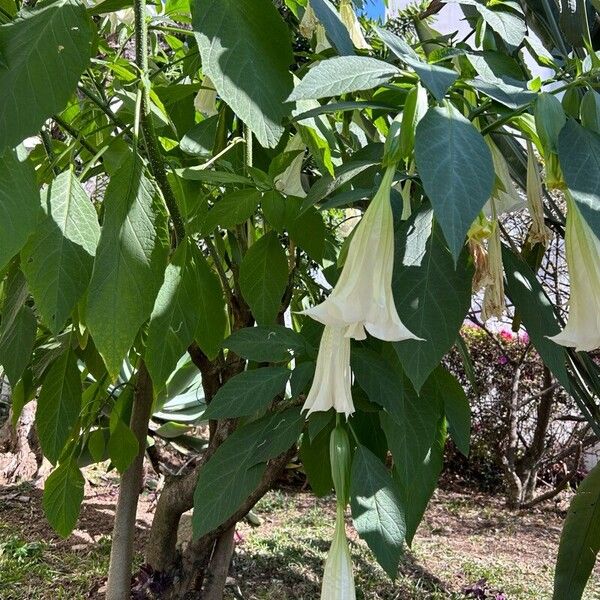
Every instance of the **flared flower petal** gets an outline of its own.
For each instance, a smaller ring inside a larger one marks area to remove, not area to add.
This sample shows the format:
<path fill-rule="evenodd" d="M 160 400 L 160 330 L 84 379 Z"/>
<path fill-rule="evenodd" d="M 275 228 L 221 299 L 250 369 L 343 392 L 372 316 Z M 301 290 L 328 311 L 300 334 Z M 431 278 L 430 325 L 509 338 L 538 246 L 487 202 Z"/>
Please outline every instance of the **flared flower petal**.
<path fill-rule="evenodd" d="M 366 337 L 365 329 L 373 336 L 386 341 L 397 341 L 419 338 L 406 328 L 400 319 L 396 309 L 392 291 L 392 282 L 394 251 L 394 235 L 393 218 L 390 200 L 390 191 L 394 175 L 394 167 L 389 167 L 386 171 L 380 187 L 356 229 L 350 242 L 347 256 L 342 272 L 334 289 L 324 302 L 302 312 L 323 324 L 338 327 L 348 327 L 345 335 L 357 339 L 362 339 Z"/>
<path fill-rule="evenodd" d="M 582 216 L 572 197 L 567 193 L 567 204 L 568 208 L 565 241 L 570 284 L 569 314 L 567 324 L 561 333 L 550 338 L 557 343 L 564 346 L 573 347 L 578 351 L 589 351 L 600 348 L 600 242 Z"/>
<path fill-rule="evenodd" d="M 310 390 L 302 409 L 308 411 L 307 416 L 314 412 L 327 411 L 332 408 L 348 417 L 355 412 L 351 394 L 350 338 L 345 335 L 345 327 L 325 326 L 319 348 L 314 379 Z"/>
<path fill-rule="evenodd" d="M 352 562 L 346 536 L 344 520 L 344 513 L 343 509 L 338 508 L 334 536 L 325 565 L 321 594 L 321 600 L 355 600 L 356 596 L 353 576 L 352 571 Z"/>
<path fill-rule="evenodd" d="M 341 0 L 339 7 L 340 18 L 346 28 L 355 47 L 359 49 L 369 50 L 371 47 L 366 40 L 363 33 L 362 28 L 354 11 L 350 0 Z"/>

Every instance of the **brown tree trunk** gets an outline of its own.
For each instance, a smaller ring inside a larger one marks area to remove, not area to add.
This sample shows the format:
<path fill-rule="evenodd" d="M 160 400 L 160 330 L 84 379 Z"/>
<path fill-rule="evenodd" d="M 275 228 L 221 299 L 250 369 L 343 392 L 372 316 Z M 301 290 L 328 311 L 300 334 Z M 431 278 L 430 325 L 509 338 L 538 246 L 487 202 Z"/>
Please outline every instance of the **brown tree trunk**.
<path fill-rule="evenodd" d="M 143 464 L 146 446 L 146 441 L 153 400 L 153 390 L 151 380 L 143 361 L 138 370 L 135 393 L 130 425 L 139 445 L 139 451 L 133 462 L 123 474 L 121 478 L 113 531 L 106 599 L 111 600 L 129 600 L 131 596 L 131 584 L 135 529 L 138 500 L 143 481 Z"/>

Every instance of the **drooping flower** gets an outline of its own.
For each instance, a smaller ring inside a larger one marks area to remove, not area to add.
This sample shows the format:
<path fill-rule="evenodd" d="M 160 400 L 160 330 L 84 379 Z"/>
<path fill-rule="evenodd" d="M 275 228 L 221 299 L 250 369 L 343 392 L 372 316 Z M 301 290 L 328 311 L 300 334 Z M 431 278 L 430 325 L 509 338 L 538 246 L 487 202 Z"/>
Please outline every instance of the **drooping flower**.
<path fill-rule="evenodd" d="M 356 596 L 353 576 L 352 571 L 352 562 L 345 530 L 344 515 L 344 511 L 342 507 L 338 505 L 334 536 L 325 565 L 324 574 L 322 582 L 321 600 L 355 600 Z"/>
<path fill-rule="evenodd" d="M 368 50 L 372 48 L 365 39 L 360 23 L 353 9 L 351 0 L 340 0 L 339 11 L 341 20 L 346 28 L 355 47 L 358 49 Z"/>
<path fill-rule="evenodd" d="M 567 218 L 565 240 L 566 254 L 570 283 L 569 315 L 565 328 L 558 334 L 550 338 L 557 343 L 564 346 L 573 347 L 578 351 L 590 351 L 600 347 L 600 242 L 584 219 L 572 197 L 567 192 Z"/>
<path fill-rule="evenodd" d="M 321 337 L 314 378 L 312 385 L 303 407 L 302 411 L 307 410 L 307 416 L 314 412 L 327 411 L 333 407 L 338 413 L 343 413 L 348 417 L 355 412 L 351 392 L 350 343 L 350 338 L 345 335 L 345 327 L 326 326 Z"/>
<path fill-rule="evenodd" d="M 505 309 L 504 276 L 503 270 L 502 253 L 499 225 L 496 218 L 492 224 L 492 232 L 488 242 L 488 264 L 490 281 L 485 287 L 481 317 L 484 322 L 493 317 L 501 317 Z"/>
<path fill-rule="evenodd" d="M 340 277 L 329 297 L 322 303 L 302 312 L 324 324 L 339 328 L 346 327 L 346 336 L 358 339 L 366 339 L 365 329 L 373 336 L 386 341 L 399 341 L 409 339 L 419 339 L 403 325 L 396 310 L 392 290 L 392 282 L 394 251 L 394 237 L 393 218 L 390 200 L 390 192 L 396 166 L 389 166 L 385 172 L 380 187 L 357 227 L 350 242 L 347 257 Z"/>
<path fill-rule="evenodd" d="M 552 233 L 545 224 L 543 206 L 541 177 L 531 141 L 527 139 L 527 151 L 528 155 L 527 172 L 527 200 L 532 222 L 529 234 L 529 239 L 532 245 L 538 243 L 547 246 L 552 237 Z"/>
<path fill-rule="evenodd" d="M 195 109 L 206 117 L 215 116 L 218 112 L 216 106 L 217 93 L 213 82 L 206 74 L 202 81 L 201 87 L 194 100 L 194 105 Z"/>
<path fill-rule="evenodd" d="M 317 54 L 331 47 L 326 35 L 325 29 L 316 16 L 309 2 L 306 7 L 304 14 L 299 24 L 299 31 L 304 37 L 311 40 L 314 33 L 316 36 L 316 45 L 315 50 Z"/>
<path fill-rule="evenodd" d="M 486 245 L 486 241 L 490 238 L 492 231 L 492 222 L 484 216 L 483 212 L 481 212 L 471 226 L 467 234 L 467 244 L 472 257 L 475 268 L 472 283 L 472 288 L 474 292 L 478 292 L 479 290 L 492 282 L 490 270 L 488 251 Z"/>
<path fill-rule="evenodd" d="M 485 140 L 491 152 L 493 161 L 494 169 L 496 175 L 494 188 L 492 193 L 492 197 L 494 204 L 495 214 L 500 215 L 507 212 L 518 210 L 524 206 L 523 198 L 519 195 L 517 188 L 510 175 L 509 168 L 507 163 L 502 153 L 495 143 L 491 140 L 489 136 L 485 136 Z M 484 212 L 488 218 L 492 216 L 491 200 L 484 206 Z"/>
<path fill-rule="evenodd" d="M 288 195 L 299 197 L 305 197 L 306 193 L 303 188 L 301 179 L 302 175 L 302 168 L 306 146 L 301 136 L 298 132 L 290 139 L 285 148 L 285 152 L 291 152 L 298 151 L 298 154 L 292 161 L 284 171 L 275 177 L 274 181 L 276 189 Z"/>

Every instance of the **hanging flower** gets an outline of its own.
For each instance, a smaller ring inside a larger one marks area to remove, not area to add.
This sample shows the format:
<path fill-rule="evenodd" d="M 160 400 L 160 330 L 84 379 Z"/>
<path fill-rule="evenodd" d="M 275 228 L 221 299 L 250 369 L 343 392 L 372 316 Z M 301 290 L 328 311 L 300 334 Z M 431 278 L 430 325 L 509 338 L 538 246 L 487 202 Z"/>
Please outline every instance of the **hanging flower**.
<path fill-rule="evenodd" d="M 339 7 L 340 18 L 346 28 L 355 47 L 359 49 L 369 50 L 371 47 L 366 40 L 363 33 L 362 28 L 353 9 L 351 0 L 341 0 Z"/>
<path fill-rule="evenodd" d="M 561 333 L 550 338 L 557 343 L 564 346 L 573 347 L 578 351 L 590 351 L 600 347 L 600 242 L 584 219 L 570 194 L 566 193 L 568 207 L 565 240 L 570 286 L 569 314 L 567 324 Z"/>
<path fill-rule="evenodd" d="M 478 292 L 479 290 L 492 282 L 490 271 L 488 251 L 485 244 L 492 234 L 492 223 L 481 212 L 471 226 L 467 234 L 467 244 L 472 257 L 475 268 L 472 283 L 472 288 L 474 292 Z"/>
<path fill-rule="evenodd" d="M 201 87 L 194 100 L 194 105 L 195 109 L 206 117 L 215 116 L 218 112 L 216 106 L 217 93 L 214 85 L 211 79 L 206 75 L 205 75 L 202 82 Z"/>
<path fill-rule="evenodd" d="M 503 271 L 502 252 L 499 226 L 496 218 L 492 224 L 492 231 L 488 243 L 488 265 L 490 281 L 485 287 L 481 317 L 484 322 L 493 317 L 501 317 L 505 309 L 504 276 Z"/>
<path fill-rule="evenodd" d="M 529 239 L 532 245 L 538 243 L 547 246 L 552 238 L 552 233 L 545 224 L 543 206 L 541 177 L 531 141 L 527 139 L 527 151 L 528 155 L 527 172 L 527 200 L 532 222 L 529 234 Z"/>
<path fill-rule="evenodd" d="M 344 518 L 344 509 L 338 506 L 334 536 L 325 565 L 321 594 L 321 600 L 355 600 L 356 596 L 353 576 L 352 571 L 352 562 L 346 536 Z"/>
<path fill-rule="evenodd" d="M 524 205 L 523 200 L 518 191 L 510 175 L 508 164 L 497 145 L 491 140 L 489 136 L 485 136 L 485 140 L 491 152 L 493 161 L 494 169 L 496 175 L 494 188 L 492 194 L 495 205 L 495 214 L 499 215 L 521 209 Z M 491 200 L 485 205 L 484 212 L 488 218 L 492 216 Z"/>
<path fill-rule="evenodd" d="M 274 178 L 275 188 L 279 191 L 292 196 L 301 197 L 305 197 L 306 193 L 302 186 L 302 168 L 306 146 L 301 136 L 298 132 L 290 139 L 285 148 L 284 152 L 290 152 L 299 151 L 298 155 L 296 156 L 285 170 Z"/>
<path fill-rule="evenodd" d="M 311 40 L 314 33 L 316 36 L 316 45 L 315 50 L 317 54 L 331 47 L 327 38 L 325 30 L 323 26 L 318 20 L 309 2 L 306 7 L 304 14 L 299 24 L 299 30 L 302 35 L 309 40 Z"/>
<path fill-rule="evenodd" d="M 345 327 L 325 326 L 320 343 L 315 374 L 312 385 L 303 407 L 302 411 L 307 410 L 307 416 L 314 412 L 327 411 L 333 407 L 338 413 L 343 413 L 348 417 L 355 412 L 351 392 L 350 343 L 349 337 L 345 336 Z"/>
<path fill-rule="evenodd" d="M 402 324 L 396 309 L 391 286 L 392 282 L 394 251 L 394 233 L 393 218 L 390 200 L 390 192 L 396 166 L 389 166 L 386 171 L 380 186 L 375 196 L 357 227 L 350 242 L 347 256 L 342 272 L 336 285 L 329 297 L 323 303 L 302 312 L 325 325 L 331 325 L 338 328 L 347 327 L 346 336 L 358 339 L 366 339 L 365 328 L 373 336 L 386 341 L 399 341 L 409 339 L 419 339 Z"/>

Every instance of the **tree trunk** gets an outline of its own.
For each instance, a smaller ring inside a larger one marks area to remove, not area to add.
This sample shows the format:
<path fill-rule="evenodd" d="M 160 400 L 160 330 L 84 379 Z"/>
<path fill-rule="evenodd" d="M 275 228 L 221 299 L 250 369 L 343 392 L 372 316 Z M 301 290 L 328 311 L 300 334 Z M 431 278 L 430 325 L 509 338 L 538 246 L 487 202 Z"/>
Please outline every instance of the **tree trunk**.
<path fill-rule="evenodd" d="M 10 484 L 22 481 L 30 481 L 40 476 L 44 459 L 41 450 L 34 423 L 37 404 L 34 400 L 24 406 L 15 427 L 12 422 L 13 414 L 11 409 L 7 419 L 0 429 L 0 479 L 0 484 Z"/>
<path fill-rule="evenodd" d="M 121 478 L 119 493 L 115 515 L 106 598 L 108 600 L 129 600 L 131 596 L 132 563 L 134 550 L 134 539 L 138 498 L 142 487 L 143 475 L 143 464 L 146 446 L 146 439 L 153 400 L 152 383 L 143 361 L 138 370 L 135 393 L 130 425 L 139 445 L 138 454 L 130 466 L 123 474 Z"/>

